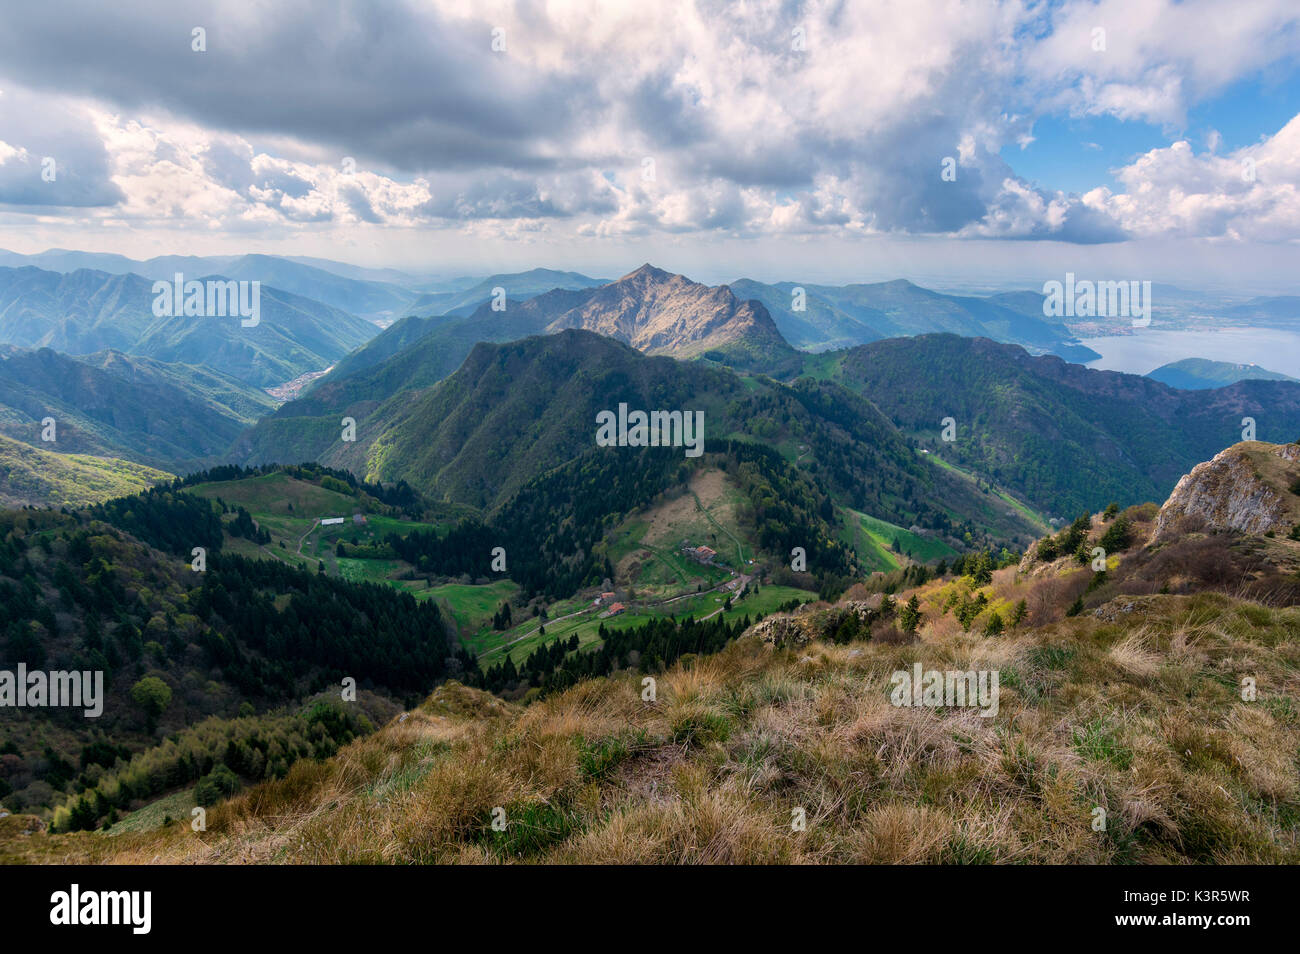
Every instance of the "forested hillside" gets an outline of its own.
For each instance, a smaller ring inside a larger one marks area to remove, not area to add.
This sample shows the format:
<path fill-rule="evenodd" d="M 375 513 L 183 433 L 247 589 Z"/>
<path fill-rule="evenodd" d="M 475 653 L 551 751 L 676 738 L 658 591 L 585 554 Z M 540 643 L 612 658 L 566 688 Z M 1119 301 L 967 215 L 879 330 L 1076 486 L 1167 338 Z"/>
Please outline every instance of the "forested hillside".
<path fill-rule="evenodd" d="M 426 494 L 488 510 L 500 507 L 527 482 L 595 451 L 595 415 L 625 403 L 631 408 L 704 411 L 704 452 L 711 452 L 718 441 L 743 440 L 770 447 L 820 484 L 821 492 L 856 509 L 905 526 L 915 525 L 958 537 L 989 534 L 1003 539 L 1028 538 L 1032 523 L 967 483 L 926 463 L 873 404 L 833 383 L 804 380 L 790 387 L 765 377 L 744 377 L 713 363 L 648 357 L 619 342 L 582 331 L 572 330 L 498 345 L 479 344 L 453 376 L 429 389 L 402 390 L 343 408 L 357 421 L 355 442 L 342 441 L 341 417 L 321 412 L 313 393 L 260 422 L 237 441 L 234 452 L 240 461 L 259 463 L 295 456 L 314 459 L 386 482 L 404 480 Z M 654 451 L 689 467 L 697 466 L 681 447 Z"/>
<path fill-rule="evenodd" d="M 930 451 L 1022 495 L 1030 503 L 1055 516 L 1067 519 L 1117 500 L 1125 504 L 1166 497 L 1179 477 L 1195 464 L 1243 438 L 1244 417 L 1253 420 L 1259 440 L 1291 440 L 1300 430 L 1300 383 L 1250 380 L 1211 391 L 1182 391 L 1138 375 L 1092 370 L 1051 356 L 1033 357 L 1018 347 L 951 335 L 931 335 L 875 342 L 833 356 L 830 379 L 869 397 L 887 416 Z M 942 440 L 943 418 L 955 421 L 955 440 Z"/>
<path fill-rule="evenodd" d="M 78 773 L 58 766 L 86 765 L 96 739 L 111 739 L 114 748 L 104 767 L 208 716 L 225 718 L 271 710 L 331 689 L 337 700 L 344 677 L 395 700 L 410 700 L 447 675 L 474 668 L 474 661 L 449 642 L 438 608 L 378 585 L 353 583 L 266 560 L 255 561 L 222 552 L 223 534 L 261 536 L 247 514 L 168 488 L 110 502 L 83 514 L 16 510 L 0 514 L 0 669 L 97 670 L 105 672 L 103 715 L 88 720 L 80 710 L 10 709 L 5 724 L 5 792 L 19 808 L 46 808 L 76 784 Z M 196 573 L 191 559 L 195 547 L 205 548 L 205 566 Z"/>

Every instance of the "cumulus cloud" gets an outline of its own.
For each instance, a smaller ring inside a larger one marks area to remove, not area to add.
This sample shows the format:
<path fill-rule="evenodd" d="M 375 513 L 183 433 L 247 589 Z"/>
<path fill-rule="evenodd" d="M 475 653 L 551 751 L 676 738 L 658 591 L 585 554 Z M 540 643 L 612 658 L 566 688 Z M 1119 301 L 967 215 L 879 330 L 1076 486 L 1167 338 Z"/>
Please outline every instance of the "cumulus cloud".
<path fill-rule="evenodd" d="M 921 234 L 1094 243 L 1167 232 L 1295 239 L 1300 226 L 1282 155 L 1259 153 L 1260 180 L 1245 191 L 1225 171 L 1238 157 L 1194 156 L 1184 142 L 1153 151 L 1117 174 L 1127 191 L 1064 195 L 1029 184 L 1001 156 L 1005 145 L 1032 143 L 1035 118 L 1052 112 L 1179 124 L 1191 103 L 1266 65 L 1295 57 L 1299 13 L 1284 0 L 1243 0 L 1229 8 L 1204 0 L 1072 0 L 1054 5 L 917 0 L 897 5 L 767 0 L 738 5 L 672 0 L 663 4 L 611 4 L 588 0 L 535 5 L 503 0 L 448 0 L 369 7 L 291 0 L 266 7 L 216 0 L 188 9 L 166 1 L 115 9 L 84 0 L 54 18 L 30 5 L 10 11 L 0 35 L 0 76 L 42 107 L 0 114 L 0 202 L 19 207 L 56 194 L 33 188 L 31 158 L 47 147 L 66 154 L 80 179 L 70 176 L 58 202 L 121 221 L 230 230 L 363 225 L 491 230 L 513 235 L 549 229 L 594 236 L 711 233 L 741 236 Z M 190 48 L 193 27 L 206 29 L 206 53 Z M 940 175 L 950 158 L 956 178 Z"/>
<path fill-rule="evenodd" d="M 1128 233 L 1143 237 L 1191 235 L 1238 240 L 1270 242 L 1300 239 L 1300 116 L 1295 117 L 1275 135 L 1260 143 L 1220 157 L 1211 150 L 1197 154 L 1189 142 L 1180 140 L 1165 148 L 1153 149 L 1115 173 L 1126 192 L 1116 194 L 1103 186 L 1084 195 L 1084 204 L 1118 221 Z"/>

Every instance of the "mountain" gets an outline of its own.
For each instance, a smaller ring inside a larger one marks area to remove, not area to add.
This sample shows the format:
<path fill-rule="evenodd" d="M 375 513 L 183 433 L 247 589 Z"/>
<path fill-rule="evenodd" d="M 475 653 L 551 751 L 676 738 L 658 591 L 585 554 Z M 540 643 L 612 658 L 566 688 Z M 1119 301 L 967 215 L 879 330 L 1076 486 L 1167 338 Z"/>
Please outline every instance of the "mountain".
<path fill-rule="evenodd" d="M 117 275 L 82 269 L 65 274 L 28 267 L 0 269 L 0 342 L 31 348 L 48 347 L 75 355 L 110 349 L 172 363 L 200 364 L 258 387 L 277 386 L 306 372 L 322 370 L 375 334 L 375 325 L 326 304 L 263 285 L 260 290 L 260 320 L 256 326 L 243 327 L 239 318 L 154 317 L 152 282 L 135 274 Z M 218 277 L 193 275 L 195 281 Z"/>
<path fill-rule="evenodd" d="M 1297 382 L 1299 379 L 1265 369 L 1253 364 L 1243 364 L 1196 358 L 1190 358 L 1166 364 L 1147 373 L 1147 377 L 1176 388 L 1193 390 L 1218 388 L 1244 380 L 1273 380 Z"/>
<path fill-rule="evenodd" d="M 11 508 L 28 505 L 36 505 L 54 508 L 83 506 L 135 493 L 151 485 L 172 478 L 168 473 L 125 460 L 82 454 L 54 453 L 0 435 L 0 507 Z"/>
<path fill-rule="evenodd" d="M 429 277 L 395 268 L 358 266 L 348 263 L 308 256 L 284 256 L 282 260 L 293 262 L 329 272 L 340 277 L 394 285 L 404 288 L 413 288 L 423 281 L 428 281 Z"/>
<path fill-rule="evenodd" d="M 406 310 L 416 298 L 416 294 L 394 283 L 343 277 L 327 270 L 277 257 L 262 255 L 244 255 L 219 269 L 221 275 L 236 280 L 257 280 L 268 286 L 325 304 L 381 325 L 389 324 Z M 151 270 L 150 277 L 168 279 L 173 275 Z"/>
<path fill-rule="evenodd" d="M 524 301 L 507 300 L 504 311 L 493 311 L 490 301 L 478 307 L 470 317 L 458 319 L 448 316 L 404 318 L 338 364 L 310 393 L 336 409 L 344 401 L 360 400 L 375 393 L 374 374 L 392 382 L 411 381 L 410 387 L 432 384 L 454 371 L 479 341 L 502 342 L 573 328 L 583 328 L 613 337 L 647 353 L 707 358 L 771 373 L 790 373 L 798 368 L 798 356 L 783 339 L 762 306 L 740 300 L 725 286 L 712 288 L 646 265 L 614 282 L 589 289 L 556 288 Z M 388 373 L 370 370 L 387 362 Z M 368 380 L 346 381 L 365 372 Z M 378 393 L 392 393 L 381 384 Z"/>
<path fill-rule="evenodd" d="M 574 272 L 537 268 L 524 272 L 493 275 L 478 281 L 466 288 L 421 294 L 407 309 L 409 315 L 439 316 L 446 315 L 467 316 L 494 297 L 497 288 L 503 289 L 507 298 L 521 300 L 531 298 L 553 289 L 577 290 L 597 287 L 607 284 L 606 279 L 596 279 Z"/>
<path fill-rule="evenodd" d="M 915 436 L 933 456 L 973 471 L 1017 493 L 1034 506 L 1063 518 L 1110 503 L 1165 498 L 1182 473 L 1241 438 L 1246 416 L 1255 420 L 1261 437 L 1285 438 L 1300 432 L 1300 383 L 1246 380 L 1217 390 L 1182 391 L 1142 376 L 1088 369 L 1053 356 L 1032 356 L 1017 346 L 949 334 L 879 341 L 827 357 L 829 365 L 818 373 L 870 398 L 904 433 Z M 955 419 L 955 441 L 941 440 L 944 418 Z"/>
<path fill-rule="evenodd" d="M 0 265 L 29 266 L 64 273 L 82 270 L 96 270 L 115 275 L 135 274 L 153 280 L 172 280 L 178 271 L 189 279 L 218 274 L 230 279 L 259 281 L 266 285 L 311 299 L 381 324 L 390 324 L 418 295 L 393 277 L 414 282 L 410 276 L 384 271 L 373 271 L 320 260 L 304 260 L 257 254 L 234 256 L 160 256 L 145 260 L 136 260 L 112 253 L 91 253 L 53 249 L 33 256 L 0 251 Z"/>
<path fill-rule="evenodd" d="M 372 382 L 384 381 L 395 389 L 340 408 L 325 409 L 314 392 L 256 423 L 232 447 L 230 458 L 242 464 L 313 460 L 384 483 L 403 481 L 431 499 L 482 509 L 498 530 L 498 539 L 539 541 L 523 547 L 529 555 L 551 547 L 556 563 L 538 568 L 539 579 L 511 577 L 530 586 L 554 585 L 560 559 L 580 561 L 565 595 L 583 583 L 591 570 L 584 562 L 629 513 L 708 469 L 754 474 L 748 522 L 769 555 L 803 545 L 810 555 L 831 538 L 853 545 L 866 517 L 886 522 L 910 541 L 929 533 L 939 551 L 989 537 L 1004 541 L 1032 539 L 1036 524 L 1032 515 L 961 476 L 932 465 L 866 400 L 832 383 L 805 379 L 791 387 L 766 378 L 745 378 L 718 364 L 645 355 L 612 338 L 572 329 L 502 344 L 478 343 L 454 375 L 427 388 L 408 388 L 382 364 L 373 369 Z M 683 447 L 609 449 L 596 444 L 597 414 L 617 411 L 621 403 L 634 410 L 701 411 L 705 417 L 702 455 L 689 457 Z M 355 441 L 343 441 L 343 417 L 355 418 Z"/>
<path fill-rule="evenodd" d="M 783 337 L 799 350 L 818 351 L 839 349 L 891 336 L 899 331 L 885 315 L 867 308 L 854 309 L 852 314 L 841 309 L 826 297 L 809 292 L 805 286 L 804 310 L 796 311 L 793 306 L 794 289 L 801 287 L 791 281 L 771 285 L 747 279 L 739 279 L 728 286 L 739 296 L 761 302 L 767 308 Z"/>
<path fill-rule="evenodd" d="M 1080 344 L 1061 327 L 1042 318 L 1041 303 L 1037 314 L 1025 310 L 1025 303 L 1018 297 L 1014 309 L 995 299 L 942 294 L 902 280 L 879 283 L 838 286 L 786 283 L 770 285 L 743 279 L 730 286 L 738 295 L 763 301 L 784 337 L 798 348 L 816 351 L 847 347 L 885 338 L 944 332 L 1019 344 L 1038 353 L 1053 353 L 1073 361 L 1088 361 L 1100 356 Z M 795 292 L 801 286 L 804 292 L 803 311 L 795 311 Z"/>
<path fill-rule="evenodd" d="M 595 289 L 574 304 L 562 297 L 532 299 L 520 307 L 548 317 L 547 332 L 577 327 L 620 340 L 645 353 L 670 355 L 681 358 L 714 357 L 745 367 L 769 367 L 793 359 L 793 352 L 761 303 L 740 300 L 728 286 L 709 287 L 647 264 L 616 281 Z"/>
<path fill-rule="evenodd" d="M 740 383 L 723 369 L 662 359 L 650 360 L 618 341 L 583 332 L 568 332 L 498 345 L 478 344 L 455 373 L 428 392 L 404 391 L 382 405 L 357 429 L 366 436 L 350 446 L 336 441 L 321 461 L 386 481 L 404 479 L 428 495 L 481 506 L 496 506 L 532 477 L 574 459 L 594 446 L 596 413 L 625 401 L 632 407 L 703 410 L 709 424 L 722 420 L 724 401 L 741 396 Z"/>
<path fill-rule="evenodd" d="M 166 364 L 146 358 L 107 351 L 75 358 L 46 348 L 32 350 L 0 345 L 0 433 L 43 450 L 124 458 L 175 472 L 218 457 L 244 428 L 276 406 L 265 394 L 223 374 L 202 367 Z M 55 418 L 55 442 L 42 442 L 43 419 Z"/>
<path fill-rule="evenodd" d="M 32 254 L 22 254 L 0 249 L 0 266 L 11 267 L 31 267 L 65 273 L 84 269 L 103 271 L 112 274 L 126 274 L 137 271 L 143 263 L 115 253 L 101 253 L 62 249 L 49 249 L 44 252 Z"/>

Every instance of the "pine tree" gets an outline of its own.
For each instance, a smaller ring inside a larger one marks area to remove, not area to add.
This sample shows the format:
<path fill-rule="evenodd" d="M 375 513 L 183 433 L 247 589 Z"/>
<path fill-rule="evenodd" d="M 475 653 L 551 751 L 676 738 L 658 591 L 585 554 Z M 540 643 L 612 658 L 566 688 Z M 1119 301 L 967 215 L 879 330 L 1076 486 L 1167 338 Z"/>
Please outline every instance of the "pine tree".
<path fill-rule="evenodd" d="M 920 611 L 919 598 L 914 593 L 909 600 L 899 611 L 898 617 L 900 626 L 903 632 L 909 636 L 915 635 L 922 619 Z"/>

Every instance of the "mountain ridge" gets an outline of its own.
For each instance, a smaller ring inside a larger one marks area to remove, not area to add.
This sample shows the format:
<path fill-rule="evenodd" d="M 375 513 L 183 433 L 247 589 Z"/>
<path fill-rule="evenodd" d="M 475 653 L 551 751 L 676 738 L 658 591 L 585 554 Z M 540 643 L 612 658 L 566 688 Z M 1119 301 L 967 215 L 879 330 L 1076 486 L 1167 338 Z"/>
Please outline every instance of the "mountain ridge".
<path fill-rule="evenodd" d="M 50 347 L 78 356 L 110 348 L 171 363 L 201 363 L 260 388 L 282 384 L 308 371 L 322 370 L 375 335 L 377 326 L 342 310 L 269 286 L 260 287 L 260 322 L 254 327 L 243 327 L 239 318 L 153 315 L 153 281 L 135 274 L 114 275 L 84 268 L 63 274 L 27 266 L 20 268 L 0 268 L 0 342 L 28 348 Z M 194 275 L 193 280 L 221 279 L 218 275 Z"/>

